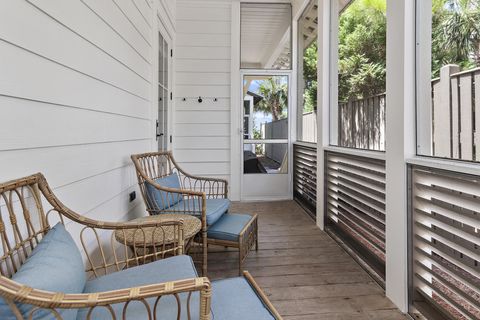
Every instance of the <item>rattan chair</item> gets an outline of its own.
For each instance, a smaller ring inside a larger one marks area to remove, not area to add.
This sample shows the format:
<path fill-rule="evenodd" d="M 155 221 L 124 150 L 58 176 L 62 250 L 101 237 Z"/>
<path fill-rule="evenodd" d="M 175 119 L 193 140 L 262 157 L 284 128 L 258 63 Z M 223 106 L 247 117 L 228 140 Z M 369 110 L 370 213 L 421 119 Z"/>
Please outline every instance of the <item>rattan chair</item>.
<path fill-rule="evenodd" d="M 145 305 L 147 299 L 157 299 L 153 310 L 147 309 L 149 319 L 156 318 L 155 314 L 160 297 L 171 296 L 179 302 L 179 294 L 188 295 L 188 305 L 193 292 L 199 293 L 199 317 L 203 320 L 210 319 L 211 285 L 208 279 L 201 277 L 163 283 L 159 283 L 107 292 L 68 294 L 60 292 L 49 292 L 28 287 L 11 279 L 25 262 L 33 250 L 50 230 L 53 222 L 60 222 L 79 231 L 79 241 L 82 245 L 88 266 L 86 271 L 94 278 L 110 273 L 162 259 L 167 255 L 183 254 L 183 221 L 157 223 L 149 222 L 140 224 L 104 222 L 96 221 L 80 215 L 65 207 L 53 193 L 42 174 L 38 174 L 0 184 L 0 241 L 3 251 L 0 257 L 0 297 L 4 299 L 17 319 L 23 319 L 22 313 L 17 306 L 18 303 L 27 304 L 33 306 L 28 317 L 32 318 L 39 309 L 51 313 L 51 318 L 62 319 L 60 313 L 68 309 L 88 309 L 87 319 L 94 318 L 89 315 L 94 309 L 103 308 L 109 311 L 114 319 L 112 306 L 123 303 L 123 319 L 126 319 L 127 310 L 134 300 Z M 165 232 L 166 228 L 174 229 L 175 241 L 161 250 L 149 250 L 131 251 L 126 244 L 119 243 L 114 234 L 118 230 L 125 232 L 134 229 L 138 234 L 137 239 L 145 239 L 145 228 L 154 228 L 159 232 Z M 111 234 L 109 244 L 105 245 L 105 236 Z M 91 254 L 92 249 L 96 249 L 96 255 Z"/>
<path fill-rule="evenodd" d="M 201 243 L 202 257 L 202 272 L 205 277 L 207 274 L 207 231 L 208 229 L 206 211 L 206 205 L 207 199 L 227 199 L 228 193 L 228 181 L 221 179 L 198 177 L 189 174 L 183 170 L 176 162 L 170 150 L 163 152 L 156 152 L 132 155 L 131 157 L 135 166 L 137 174 L 140 189 L 149 214 L 154 215 L 161 213 L 181 213 L 194 215 L 200 218 L 202 222 L 201 238 L 197 241 Z M 167 177 L 173 173 L 177 174 L 180 181 L 180 189 L 166 187 L 155 182 L 156 179 Z M 163 193 L 165 205 L 151 198 L 146 189 L 147 183 Z M 169 207 L 168 202 L 172 201 L 182 196 L 184 206 L 178 207 Z"/>

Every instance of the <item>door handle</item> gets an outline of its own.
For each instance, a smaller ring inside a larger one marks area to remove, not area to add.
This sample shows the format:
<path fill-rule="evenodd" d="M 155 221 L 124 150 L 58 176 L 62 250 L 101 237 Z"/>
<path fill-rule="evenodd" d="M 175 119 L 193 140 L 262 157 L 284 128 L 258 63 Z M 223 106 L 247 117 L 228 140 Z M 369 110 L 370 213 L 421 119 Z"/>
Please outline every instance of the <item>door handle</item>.
<path fill-rule="evenodd" d="M 157 119 L 156 124 L 156 138 L 157 140 L 165 134 L 159 132 L 159 122 Z"/>

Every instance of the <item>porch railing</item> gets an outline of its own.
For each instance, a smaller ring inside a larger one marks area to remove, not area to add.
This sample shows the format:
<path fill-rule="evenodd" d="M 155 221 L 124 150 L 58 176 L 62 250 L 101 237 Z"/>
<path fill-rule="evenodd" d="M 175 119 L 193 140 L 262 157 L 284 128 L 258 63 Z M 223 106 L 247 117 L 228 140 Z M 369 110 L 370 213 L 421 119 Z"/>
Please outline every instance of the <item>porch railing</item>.
<path fill-rule="evenodd" d="M 293 147 L 294 152 L 293 187 L 294 198 L 312 217 L 316 218 L 317 194 L 317 149 L 315 144 L 299 143 L 295 143 Z"/>
<path fill-rule="evenodd" d="M 326 201 L 325 206 L 327 230 L 344 243 L 355 253 L 378 281 L 382 284 L 385 278 L 385 161 L 381 160 L 332 152 L 325 152 L 325 177 L 326 181 L 325 194 Z"/>
<path fill-rule="evenodd" d="M 480 177 L 424 167 L 412 166 L 408 168 L 411 184 L 411 208 L 410 212 L 411 230 L 411 291 L 412 312 L 419 311 L 433 319 L 480 319 L 480 181 Z"/>

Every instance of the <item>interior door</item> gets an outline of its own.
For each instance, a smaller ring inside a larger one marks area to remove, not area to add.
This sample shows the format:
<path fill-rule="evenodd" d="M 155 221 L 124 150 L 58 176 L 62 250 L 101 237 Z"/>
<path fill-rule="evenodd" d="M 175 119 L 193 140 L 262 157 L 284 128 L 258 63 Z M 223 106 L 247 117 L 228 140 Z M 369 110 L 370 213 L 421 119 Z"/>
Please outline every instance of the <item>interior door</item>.
<path fill-rule="evenodd" d="M 243 101 L 242 136 L 242 200 L 256 200 L 287 199 L 291 198 L 291 171 L 289 163 L 290 127 L 289 115 L 290 107 L 290 95 L 289 74 L 272 72 L 267 74 L 249 72 L 242 75 L 242 97 Z"/>
<path fill-rule="evenodd" d="M 170 50 L 169 41 L 159 33 L 159 59 L 158 64 L 159 68 L 158 77 L 158 116 L 156 132 L 159 151 L 164 151 L 169 149 L 170 138 L 169 133 L 169 121 L 170 83 L 169 79 L 170 73 Z"/>

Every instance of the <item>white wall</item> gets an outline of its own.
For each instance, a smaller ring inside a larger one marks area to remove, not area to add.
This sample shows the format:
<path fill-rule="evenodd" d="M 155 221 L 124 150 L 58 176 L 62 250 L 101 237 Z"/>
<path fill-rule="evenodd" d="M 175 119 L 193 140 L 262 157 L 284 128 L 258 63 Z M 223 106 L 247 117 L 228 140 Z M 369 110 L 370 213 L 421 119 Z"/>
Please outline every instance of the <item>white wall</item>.
<path fill-rule="evenodd" d="M 117 221 L 144 214 L 141 196 L 138 191 L 135 173 L 129 157 L 132 153 L 143 152 L 157 148 L 154 138 L 155 93 L 152 87 L 155 71 L 157 26 L 154 12 L 171 20 L 168 24 L 173 25 L 174 1 L 169 0 L 24 0 L 4 0 L 0 4 L 0 182 L 38 172 L 44 173 L 56 193 L 67 206 L 92 218 Z M 129 204 L 128 193 L 137 189 L 137 200 Z"/>
<path fill-rule="evenodd" d="M 175 157 L 179 163 L 186 171 L 197 175 L 230 179 L 230 105 L 231 91 L 230 87 L 231 65 L 231 1 L 178 0 L 176 12 L 177 37 L 174 55 L 176 66 L 176 86 L 174 91 L 175 103 L 175 130 L 173 140 Z M 203 103 L 197 103 L 197 96 L 203 96 Z M 213 98 L 218 98 L 217 102 L 213 102 Z"/>

